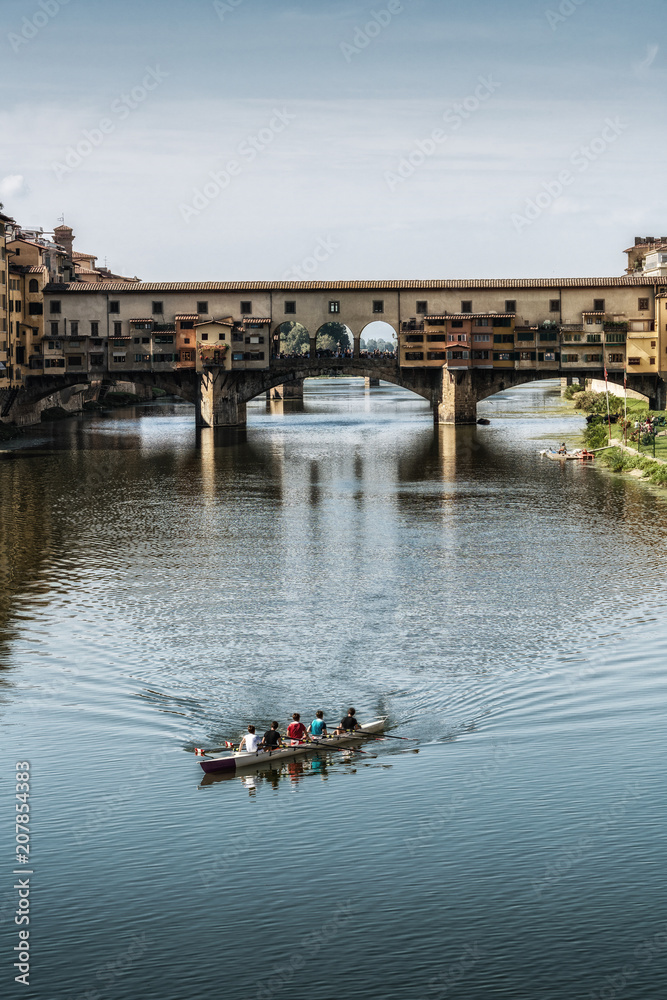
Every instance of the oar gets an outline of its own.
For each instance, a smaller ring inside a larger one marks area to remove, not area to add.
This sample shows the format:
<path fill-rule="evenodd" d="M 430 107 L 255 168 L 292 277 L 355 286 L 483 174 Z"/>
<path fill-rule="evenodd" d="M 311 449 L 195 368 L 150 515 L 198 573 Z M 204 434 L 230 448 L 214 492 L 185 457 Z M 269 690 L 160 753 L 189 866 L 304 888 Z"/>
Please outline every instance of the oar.
<path fill-rule="evenodd" d="M 374 756 L 366 751 L 349 747 L 336 746 L 311 738 L 311 741 L 299 741 L 299 745 L 309 745 L 320 746 L 326 749 L 335 750 L 341 752 L 346 752 L 357 753 L 365 755 Z"/>
<path fill-rule="evenodd" d="M 376 734 L 363 731 L 358 731 L 349 731 L 350 736 L 359 737 L 363 737 L 376 740 L 386 739 L 390 739 L 406 741 L 416 741 L 416 738 L 407 738 L 381 733 Z"/>
<path fill-rule="evenodd" d="M 230 742 L 221 747 L 205 749 L 201 748 L 194 748 L 194 753 L 197 755 L 205 755 L 229 749 L 235 749 L 235 745 Z"/>

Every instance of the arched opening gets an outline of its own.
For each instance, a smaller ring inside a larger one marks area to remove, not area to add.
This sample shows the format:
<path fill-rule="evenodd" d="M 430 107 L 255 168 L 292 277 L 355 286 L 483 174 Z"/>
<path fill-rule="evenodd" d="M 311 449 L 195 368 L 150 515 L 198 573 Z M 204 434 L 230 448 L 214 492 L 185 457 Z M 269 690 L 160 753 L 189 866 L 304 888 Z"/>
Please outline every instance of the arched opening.
<path fill-rule="evenodd" d="M 39 284 L 37 279 L 29 279 L 29 293 L 35 293 L 39 292 Z"/>
<path fill-rule="evenodd" d="M 368 324 L 361 333 L 360 348 L 362 355 L 380 357 L 380 356 L 395 355 L 397 348 L 397 334 L 394 328 L 388 323 L 381 321 L 375 321 Z"/>
<path fill-rule="evenodd" d="M 310 335 L 308 330 L 300 323 L 293 321 L 286 321 L 276 328 L 273 335 L 274 345 L 274 354 L 290 357 L 298 357 L 308 354 L 310 347 Z"/>
<path fill-rule="evenodd" d="M 318 352 L 325 356 L 344 356 L 352 352 L 354 339 L 352 331 L 344 324 L 336 322 L 327 322 L 318 329 L 316 336 L 316 344 Z"/>

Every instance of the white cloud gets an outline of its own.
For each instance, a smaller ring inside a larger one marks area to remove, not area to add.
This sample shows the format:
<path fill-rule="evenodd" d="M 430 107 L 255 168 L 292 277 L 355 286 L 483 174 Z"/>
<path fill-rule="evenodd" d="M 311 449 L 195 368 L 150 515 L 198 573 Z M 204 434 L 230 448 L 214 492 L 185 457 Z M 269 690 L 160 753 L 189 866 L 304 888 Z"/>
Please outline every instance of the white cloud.
<path fill-rule="evenodd" d="M 8 175 L 0 181 L 0 199 L 5 199 L 26 197 L 30 193 L 30 189 L 25 181 L 24 176 L 20 174 Z"/>

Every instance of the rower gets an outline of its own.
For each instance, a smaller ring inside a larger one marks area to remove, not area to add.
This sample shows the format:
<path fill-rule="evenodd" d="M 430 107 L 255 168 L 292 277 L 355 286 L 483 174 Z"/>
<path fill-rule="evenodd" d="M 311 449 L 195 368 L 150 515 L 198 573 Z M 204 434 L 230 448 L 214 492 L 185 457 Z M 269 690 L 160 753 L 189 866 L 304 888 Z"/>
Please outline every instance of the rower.
<path fill-rule="evenodd" d="M 342 735 L 346 733 L 350 733 L 356 730 L 360 730 L 361 728 L 356 717 L 356 712 L 354 708 L 350 708 L 346 717 L 341 721 L 340 725 L 336 730 L 336 735 Z"/>
<path fill-rule="evenodd" d="M 287 735 L 292 741 L 292 745 L 302 742 L 306 734 L 306 728 L 300 720 L 300 713 L 293 713 L 292 719 L 294 720 L 288 726 L 287 731 Z"/>
<path fill-rule="evenodd" d="M 327 729 L 326 724 L 324 721 L 324 714 L 322 710 L 318 710 L 316 713 L 316 717 L 308 728 L 308 732 L 316 737 L 325 736 L 327 735 Z"/>
<path fill-rule="evenodd" d="M 278 730 L 280 724 L 276 721 L 272 721 L 270 730 L 266 732 L 259 746 L 262 749 L 268 750 L 270 752 L 277 749 L 282 746 L 282 737 Z"/>
<path fill-rule="evenodd" d="M 241 739 L 239 747 L 239 752 L 244 750 L 249 753 L 253 753 L 257 751 L 260 743 L 260 737 L 256 733 L 255 726 L 249 724 L 247 734 Z"/>

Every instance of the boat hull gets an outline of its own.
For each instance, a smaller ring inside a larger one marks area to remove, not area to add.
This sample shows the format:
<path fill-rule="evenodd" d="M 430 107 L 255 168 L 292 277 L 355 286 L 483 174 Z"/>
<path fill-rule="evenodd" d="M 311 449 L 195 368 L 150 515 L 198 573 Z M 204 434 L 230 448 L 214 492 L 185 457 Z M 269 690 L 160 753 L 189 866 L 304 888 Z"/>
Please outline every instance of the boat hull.
<path fill-rule="evenodd" d="M 218 757 L 212 757 L 199 762 L 205 773 L 224 772 L 233 773 L 239 770 L 267 766 L 275 762 L 306 756 L 328 748 L 350 747 L 365 741 L 358 736 L 339 736 L 321 737 L 314 743 L 283 748 L 273 751 L 257 751 L 253 753 L 236 753 Z M 382 718 L 362 726 L 361 731 L 368 734 L 380 733 L 386 728 L 386 719 Z"/>

